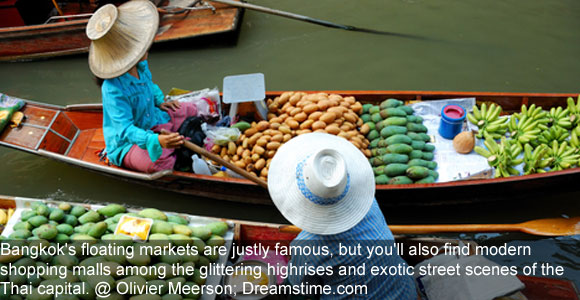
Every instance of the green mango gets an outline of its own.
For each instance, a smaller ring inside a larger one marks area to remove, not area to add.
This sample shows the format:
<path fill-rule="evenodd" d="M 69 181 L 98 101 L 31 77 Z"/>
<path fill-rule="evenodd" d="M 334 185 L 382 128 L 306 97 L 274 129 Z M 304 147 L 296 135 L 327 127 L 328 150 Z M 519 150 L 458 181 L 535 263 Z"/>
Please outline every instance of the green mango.
<path fill-rule="evenodd" d="M 207 240 L 211 235 L 212 233 L 210 229 L 206 226 L 196 226 L 194 227 L 190 227 L 192 230 L 192 234 L 193 236 L 203 240 Z"/>
<path fill-rule="evenodd" d="M 63 202 L 61 202 L 58 206 L 58 208 L 65 212 L 69 212 L 72 208 L 72 207 L 69 203 Z"/>
<path fill-rule="evenodd" d="M 30 223 L 26 221 L 16 223 L 13 227 L 13 230 L 26 230 L 30 231 L 34 228 Z"/>
<path fill-rule="evenodd" d="M 189 224 L 188 220 L 180 216 L 173 215 L 169 215 L 167 220 L 168 222 L 178 224 L 185 225 Z"/>
<path fill-rule="evenodd" d="M 68 235 L 60 233 L 59 232 L 55 238 L 55 241 L 60 244 L 64 244 L 70 242 L 70 237 Z"/>
<path fill-rule="evenodd" d="M 21 229 L 20 230 L 16 230 L 9 235 L 9 239 L 26 239 L 32 236 L 32 234 L 30 231 Z"/>
<path fill-rule="evenodd" d="M 68 224 L 72 226 L 76 226 L 78 225 L 78 221 L 77 217 L 76 217 L 72 215 L 65 215 L 62 221 L 64 223 Z"/>
<path fill-rule="evenodd" d="M 126 208 L 122 205 L 118 204 L 110 204 L 106 206 L 98 209 L 97 212 L 107 217 L 112 217 L 118 214 L 126 212 Z"/>
<path fill-rule="evenodd" d="M 190 236 L 192 234 L 192 230 L 187 226 L 186 225 L 176 224 L 177 225 L 173 225 L 173 233 L 177 234 L 181 234 L 186 236 Z"/>
<path fill-rule="evenodd" d="M 94 223 L 85 223 L 85 224 L 78 226 L 74 227 L 74 232 L 77 233 L 84 234 L 88 234 L 89 230 L 94 226 Z"/>
<path fill-rule="evenodd" d="M 210 229 L 212 233 L 220 236 L 224 236 L 226 232 L 227 232 L 229 228 L 226 222 L 222 222 L 220 221 L 218 222 L 214 222 L 206 225 L 208 229 Z"/>
<path fill-rule="evenodd" d="M 87 212 L 87 210 L 84 206 L 76 205 L 74 206 L 73 206 L 70 212 L 70 215 L 74 216 L 77 218 L 78 218 Z"/>
<path fill-rule="evenodd" d="M 104 222 L 99 222 L 90 227 L 88 234 L 89 235 L 95 238 L 100 238 L 107 230 L 107 224 Z"/>
<path fill-rule="evenodd" d="M 41 225 L 49 223 L 48 222 L 48 218 L 44 217 L 46 216 L 36 215 L 38 216 L 31 217 L 28 221 L 32 226 L 37 227 L 41 226 Z"/>
<path fill-rule="evenodd" d="M 72 235 L 74 232 L 74 228 L 70 224 L 66 224 L 66 223 L 64 224 L 60 224 L 56 226 L 58 232 L 62 234 L 68 235 Z"/>
<path fill-rule="evenodd" d="M 168 235 L 173 234 L 173 227 L 174 225 L 168 222 L 157 220 L 155 220 L 152 225 L 151 229 L 151 233 L 159 233 Z"/>
<path fill-rule="evenodd" d="M 78 218 L 78 220 L 80 224 L 93 223 L 99 222 L 101 219 L 101 215 L 97 212 L 92 210 L 87 212 Z"/>
<path fill-rule="evenodd" d="M 35 210 L 37 215 L 42 216 L 48 217 L 50 213 L 50 209 L 45 205 L 44 204 L 42 205 L 37 206 Z"/>
<path fill-rule="evenodd" d="M 164 213 L 157 209 L 153 208 L 146 208 L 148 209 L 144 209 L 139 212 L 138 215 L 144 218 L 149 218 L 157 220 L 167 221 L 168 218 L 167 217 Z"/>
<path fill-rule="evenodd" d="M 225 241 L 222 236 L 216 235 L 212 235 L 206 242 L 207 245 L 210 246 L 223 246 L 225 245 Z"/>
<path fill-rule="evenodd" d="M 21 220 L 23 221 L 27 221 L 32 217 L 36 216 L 37 215 L 35 211 L 31 210 L 27 210 L 27 211 L 22 212 L 21 216 Z"/>
<path fill-rule="evenodd" d="M 206 278 L 202 276 L 200 271 L 199 268 L 197 268 L 194 270 L 193 281 L 196 283 L 201 286 L 205 284 L 207 278 Z"/>
<path fill-rule="evenodd" d="M 193 239 L 190 237 L 185 235 L 179 234 L 172 234 L 168 236 L 170 241 L 174 244 L 178 246 L 186 246 L 192 244 L 193 244 Z"/>
<path fill-rule="evenodd" d="M 52 265 L 61 266 L 65 266 L 69 269 L 79 264 L 79 260 L 76 256 L 68 255 L 64 254 L 66 255 L 58 255 L 54 256 L 51 262 Z"/>
<path fill-rule="evenodd" d="M 65 212 L 62 210 L 58 208 L 54 208 L 56 209 L 53 209 L 49 216 L 49 219 L 56 222 L 61 221 L 64 217 L 65 216 Z"/>

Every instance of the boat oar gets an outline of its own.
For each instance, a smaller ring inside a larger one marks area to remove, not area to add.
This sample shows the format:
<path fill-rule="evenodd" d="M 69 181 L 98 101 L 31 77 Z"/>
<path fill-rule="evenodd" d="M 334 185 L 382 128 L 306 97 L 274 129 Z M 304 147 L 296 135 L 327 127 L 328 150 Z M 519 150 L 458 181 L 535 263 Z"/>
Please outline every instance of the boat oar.
<path fill-rule="evenodd" d="M 209 1 L 225 4 L 236 7 L 244 8 L 266 13 L 279 16 L 306 22 L 327 27 L 359 32 L 369 33 L 374 34 L 395 36 L 409 38 L 425 39 L 426 38 L 414 35 L 390 32 L 356 27 L 354 26 L 339 24 L 323 20 L 317 19 L 302 15 L 284 11 L 269 8 L 252 4 L 230 0 L 211 0 Z"/>
<path fill-rule="evenodd" d="M 563 236 L 576 235 L 580 234 L 580 217 L 566 219 L 562 218 L 538 219 L 516 224 L 462 224 L 430 225 L 389 225 L 390 230 L 395 234 L 422 234 L 443 233 L 458 232 L 456 233 L 473 232 L 516 232 L 518 231 L 534 235 L 545 236 Z M 279 228 L 281 232 L 298 234 L 302 229 L 291 225 L 284 225 Z"/>
<path fill-rule="evenodd" d="M 198 154 L 208 158 L 222 165 L 247 179 L 252 181 L 266 189 L 268 188 L 267 182 L 263 180 L 241 168 L 232 163 L 225 160 L 221 157 L 215 154 L 210 152 L 199 146 L 189 141 L 185 140 L 184 142 L 184 146 L 189 149 Z"/>

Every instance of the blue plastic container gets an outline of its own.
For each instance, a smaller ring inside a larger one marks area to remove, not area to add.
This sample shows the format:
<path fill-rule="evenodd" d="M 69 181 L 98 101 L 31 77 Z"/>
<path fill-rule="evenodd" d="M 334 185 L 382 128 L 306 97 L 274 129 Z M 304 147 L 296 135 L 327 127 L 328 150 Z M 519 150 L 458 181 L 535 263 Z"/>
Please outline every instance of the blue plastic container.
<path fill-rule="evenodd" d="M 441 117 L 439 129 L 438 131 L 441 136 L 447 139 L 453 139 L 456 135 L 460 133 L 461 131 L 466 114 L 465 110 L 459 105 L 450 104 L 443 107 L 441 113 Z"/>

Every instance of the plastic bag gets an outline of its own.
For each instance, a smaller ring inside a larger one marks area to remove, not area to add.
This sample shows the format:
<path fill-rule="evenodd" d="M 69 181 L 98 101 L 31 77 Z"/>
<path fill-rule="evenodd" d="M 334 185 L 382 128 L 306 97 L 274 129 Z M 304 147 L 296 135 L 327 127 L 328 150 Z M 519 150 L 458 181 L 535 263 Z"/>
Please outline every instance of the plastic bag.
<path fill-rule="evenodd" d="M 191 92 L 179 95 L 167 96 L 168 101 L 176 100 L 180 102 L 191 102 L 195 104 L 198 111 L 198 115 L 203 116 L 216 117 L 221 115 L 221 108 L 219 90 L 216 88 L 211 89 L 207 88 L 205 89 Z"/>
<path fill-rule="evenodd" d="M 236 128 L 222 127 L 212 126 L 205 123 L 202 125 L 202 129 L 206 136 L 204 140 L 205 145 L 210 147 L 215 144 L 222 146 L 227 145 L 230 141 L 234 142 L 238 139 L 241 134 L 240 130 Z"/>

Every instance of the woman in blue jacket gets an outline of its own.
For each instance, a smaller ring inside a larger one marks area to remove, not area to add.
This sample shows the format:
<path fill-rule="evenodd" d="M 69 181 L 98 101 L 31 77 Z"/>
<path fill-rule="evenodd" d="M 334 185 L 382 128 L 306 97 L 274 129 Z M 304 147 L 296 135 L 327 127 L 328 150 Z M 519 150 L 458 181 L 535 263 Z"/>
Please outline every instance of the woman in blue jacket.
<path fill-rule="evenodd" d="M 102 7 L 92 16 L 87 25 L 86 34 L 92 40 L 89 52 L 89 66 L 93 74 L 103 82 L 101 86 L 103 105 L 103 131 L 106 147 L 107 158 L 115 165 L 147 173 L 173 168 L 176 160 L 174 149 L 184 144 L 184 137 L 175 132 L 187 117 L 197 115 L 196 106 L 190 103 L 165 102 L 161 89 L 153 83 L 147 60 L 148 52 L 158 28 L 159 18 L 156 8 L 150 1 L 129 1 L 118 7 L 111 4 Z M 161 133 L 162 129 L 173 133 L 167 134 Z"/>

